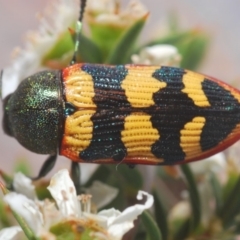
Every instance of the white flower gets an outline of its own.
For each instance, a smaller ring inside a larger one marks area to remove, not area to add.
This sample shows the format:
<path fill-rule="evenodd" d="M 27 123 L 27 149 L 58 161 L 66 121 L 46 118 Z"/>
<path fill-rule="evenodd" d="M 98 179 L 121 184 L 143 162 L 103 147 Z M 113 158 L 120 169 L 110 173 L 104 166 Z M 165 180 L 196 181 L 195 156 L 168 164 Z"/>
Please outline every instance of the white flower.
<path fill-rule="evenodd" d="M 114 240 L 121 239 L 123 235 L 133 227 L 133 221 L 145 210 L 151 207 L 153 203 L 153 197 L 145 192 L 139 191 L 137 199 L 142 200 L 145 195 L 146 199 L 145 204 L 137 204 L 128 208 L 121 213 L 120 211 L 114 209 L 104 210 L 96 214 L 91 213 L 91 196 L 87 194 L 78 196 L 77 197 L 75 188 L 67 170 L 62 170 L 54 175 L 48 188 L 52 195 L 56 203 L 56 205 L 47 200 L 41 202 L 36 200 L 34 201 L 20 194 L 14 193 L 10 193 L 4 196 L 4 200 L 8 203 L 11 209 L 24 218 L 28 225 L 34 232 L 38 236 L 47 236 L 49 228 L 56 224 L 61 223 L 68 222 L 68 224 L 78 224 L 78 225 L 91 230 L 91 235 L 98 239 L 105 239 Z M 100 194 L 101 205 L 108 203 L 110 199 L 116 196 L 117 191 L 98 182 L 96 182 L 87 192 L 92 192 L 97 196 L 97 192 L 101 192 L 101 188 L 103 187 L 103 193 L 108 194 L 109 191 L 113 191 L 109 198 L 107 195 L 105 201 Z"/>
<path fill-rule="evenodd" d="M 127 232 L 134 226 L 133 221 L 136 220 L 139 215 L 145 210 L 150 208 L 153 204 L 153 196 L 143 191 L 139 191 L 137 197 L 138 200 L 142 200 L 144 195 L 147 199 L 144 205 L 140 204 L 137 204 L 126 209 L 121 213 L 121 212 L 113 208 L 108 210 L 103 210 L 96 215 L 86 213 L 83 215 L 89 219 L 95 220 L 97 224 L 107 229 L 109 236 L 110 237 L 106 239 L 111 239 L 115 240 L 122 239 L 122 236 Z"/>
<path fill-rule="evenodd" d="M 0 230 L 0 240 L 17 240 L 21 239 L 22 235 L 23 236 L 22 232 L 23 233 L 22 229 L 18 226 L 14 226 L 12 227 L 6 228 L 2 230 Z"/>
<path fill-rule="evenodd" d="M 189 203 L 189 201 L 185 200 L 181 200 L 183 201 L 178 202 L 171 210 L 169 214 L 169 220 L 172 222 L 180 220 L 184 220 L 190 217 L 191 215 L 191 207 Z"/>
<path fill-rule="evenodd" d="M 120 10 L 120 5 L 118 1 L 110 0 L 101 0 L 97 1 L 93 0 L 89 0 L 86 9 L 87 16 L 86 17 L 87 19 L 90 23 L 112 25 L 110 26 L 126 27 L 130 26 L 137 20 L 147 15 L 148 12 L 144 5 L 139 1 L 135 0 L 136 1 L 131 1 L 128 5 L 125 10 Z"/>
<path fill-rule="evenodd" d="M 56 0 L 51 2 L 51 4 L 45 11 L 44 16 L 40 16 L 40 25 L 38 31 L 30 32 L 27 36 L 27 41 L 24 49 L 18 49 L 15 54 L 16 55 L 12 65 L 5 69 L 4 70 L 2 78 L 3 85 L 2 88 L 2 98 L 6 97 L 10 93 L 14 91 L 17 87 L 20 81 L 32 74 L 36 72 L 40 67 L 44 57 L 53 47 L 61 35 L 71 26 L 75 23 L 79 13 L 79 1 L 75 0 L 67 1 L 69 0 Z"/>
<path fill-rule="evenodd" d="M 77 197 L 76 190 L 72 181 L 70 177 L 69 176 L 68 171 L 64 169 L 65 170 L 61 170 L 52 177 L 50 184 L 48 188 L 48 189 L 55 200 L 57 205 L 63 216 L 67 217 L 68 216 L 80 217 L 81 215 L 81 211 L 80 204 Z"/>
<path fill-rule="evenodd" d="M 30 199 L 34 200 L 36 198 L 35 187 L 32 183 L 32 180 L 20 172 L 14 174 L 13 183 L 13 185 L 15 192 L 20 193 L 24 195 Z"/>
<path fill-rule="evenodd" d="M 29 200 L 26 196 L 13 192 L 10 193 L 4 196 L 4 201 L 9 205 L 11 209 L 24 218 L 30 228 L 38 235 L 39 235 L 43 227 L 43 216 L 39 209 L 39 208 L 38 204 L 34 201 L 30 199 Z"/>
<path fill-rule="evenodd" d="M 117 195 L 119 191 L 117 190 L 119 189 L 114 188 L 99 181 L 94 181 L 91 187 L 88 188 L 84 191 L 88 194 L 92 196 L 92 200 L 97 207 L 99 209 L 105 206 L 113 200 Z"/>
<path fill-rule="evenodd" d="M 227 163 L 226 164 L 226 159 L 224 153 L 221 152 L 212 156 L 201 161 L 198 161 L 191 163 L 190 164 L 191 169 L 195 175 L 202 175 L 206 174 L 210 172 L 215 173 L 219 173 L 219 172 L 224 170 L 225 171 Z"/>
<path fill-rule="evenodd" d="M 106 13 L 111 13 L 113 14 L 117 8 L 118 4 L 118 1 L 116 0 L 97 0 L 99 1 L 91 0 L 87 1 L 86 12 L 88 12 L 95 15 L 97 14 Z"/>
<path fill-rule="evenodd" d="M 179 65 L 181 58 L 180 54 L 178 52 L 177 48 L 171 45 L 163 44 L 158 44 L 160 45 L 156 45 L 148 47 L 143 48 L 138 55 L 136 54 L 132 55 L 131 59 L 134 64 L 139 64 L 156 65 L 175 66 L 179 66 Z"/>

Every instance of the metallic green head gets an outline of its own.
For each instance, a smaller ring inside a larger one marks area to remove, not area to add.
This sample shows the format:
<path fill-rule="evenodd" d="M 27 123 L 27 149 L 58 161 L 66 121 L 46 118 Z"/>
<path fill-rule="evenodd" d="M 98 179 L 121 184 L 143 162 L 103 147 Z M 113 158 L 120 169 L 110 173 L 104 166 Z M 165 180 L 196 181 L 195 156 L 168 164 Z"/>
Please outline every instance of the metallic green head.
<path fill-rule="evenodd" d="M 63 116 L 63 103 L 61 79 L 61 71 L 43 71 L 29 77 L 22 81 L 15 92 L 9 95 L 4 99 L 3 104 L 4 109 L 3 126 L 5 133 L 16 138 L 24 147 L 36 153 L 45 154 L 56 154 L 58 150 L 62 132 Z"/>

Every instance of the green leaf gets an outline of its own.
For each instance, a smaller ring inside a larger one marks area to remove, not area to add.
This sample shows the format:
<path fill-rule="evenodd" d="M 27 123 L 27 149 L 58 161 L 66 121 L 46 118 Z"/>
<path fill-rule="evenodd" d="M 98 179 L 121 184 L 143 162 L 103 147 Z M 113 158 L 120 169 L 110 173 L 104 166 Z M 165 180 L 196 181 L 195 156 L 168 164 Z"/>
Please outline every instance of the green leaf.
<path fill-rule="evenodd" d="M 233 235 L 239 235 L 240 233 L 240 221 L 239 216 L 237 216 L 236 223 L 234 227 L 234 232 L 235 234 Z M 234 240 L 236 240 L 235 238 Z"/>
<path fill-rule="evenodd" d="M 219 216 L 222 220 L 223 226 L 226 228 L 231 226 L 234 222 L 235 218 L 240 212 L 240 194 L 237 193 L 239 193 L 240 185 L 240 175 L 237 180 L 236 183 L 232 189 L 231 193 L 230 191 L 220 211 Z"/>
<path fill-rule="evenodd" d="M 157 192 L 155 191 L 153 191 L 154 200 L 155 218 L 159 228 L 162 234 L 162 239 L 164 240 L 168 239 L 168 231 L 167 218 L 167 214 L 162 202 Z"/>
<path fill-rule="evenodd" d="M 222 189 L 220 184 L 215 174 L 213 172 L 210 177 L 210 183 L 212 187 L 213 193 L 215 198 L 216 208 L 216 214 L 218 215 L 220 212 L 220 210 L 223 204 L 222 193 Z"/>
<path fill-rule="evenodd" d="M 81 60 L 81 62 L 94 63 L 103 63 L 103 57 L 101 51 L 97 45 L 90 39 L 83 35 L 81 35 L 79 47 L 78 52 L 79 57 Z"/>
<path fill-rule="evenodd" d="M 12 209 L 12 214 L 13 212 L 14 217 L 19 224 L 27 238 L 27 239 L 32 240 L 38 240 L 40 239 L 36 237 L 34 233 L 29 227 L 24 219 L 14 211 Z"/>
<path fill-rule="evenodd" d="M 189 69 L 194 70 L 198 67 L 206 52 L 208 41 L 207 37 L 203 35 L 197 34 L 196 36 L 194 35 L 193 34 L 192 39 L 190 38 L 188 43 L 185 44 L 179 51 L 182 56 L 181 67 Z"/>
<path fill-rule="evenodd" d="M 0 175 L 3 180 L 4 180 L 5 184 L 6 185 L 8 189 L 12 189 L 12 187 L 13 177 L 7 174 L 1 170 L 0 171 Z"/>
<path fill-rule="evenodd" d="M 183 32 L 174 32 L 163 38 L 157 39 L 146 44 L 142 46 L 135 51 L 133 52 L 138 53 L 139 53 L 141 49 L 145 47 L 150 46 L 161 44 L 169 44 L 175 46 L 178 50 L 182 57 L 181 66 L 181 67 L 193 70 L 197 68 L 204 56 L 206 52 L 207 46 L 209 41 L 208 38 L 203 32 L 196 30 L 192 29 L 194 30 L 190 30 Z"/>
<path fill-rule="evenodd" d="M 176 11 L 171 11 L 168 15 L 168 27 L 170 31 L 170 32 L 175 33 L 179 31 L 179 18 Z"/>
<path fill-rule="evenodd" d="M 44 64 L 50 60 L 60 59 L 63 55 L 74 49 L 74 42 L 72 41 L 72 37 L 68 30 L 66 32 L 61 35 L 58 40 L 52 48 L 44 57 L 42 61 L 43 66 Z"/>
<path fill-rule="evenodd" d="M 199 194 L 196 183 L 191 170 L 189 166 L 185 164 L 186 165 L 181 165 L 181 169 L 183 173 L 184 174 L 188 184 L 188 186 L 190 197 L 190 201 L 192 210 L 191 223 L 191 230 L 194 231 L 199 225 L 201 218 L 201 206 Z"/>
<path fill-rule="evenodd" d="M 93 181 L 98 180 L 105 183 L 117 188 L 119 191 L 118 197 L 113 200 L 107 207 L 114 207 L 120 209 L 124 208 L 125 207 L 127 202 L 131 203 L 136 201 L 136 195 L 139 189 L 142 189 L 143 184 L 143 180 L 141 175 L 138 169 L 130 169 L 127 165 L 123 164 L 120 165 L 100 165 L 99 167 L 84 186 L 88 188 L 91 184 L 92 186 Z"/>
<path fill-rule="evenodd" d="M 10 226 L 10 220 L 9 222 L 8 212 L 6 208 L 6 204 L 0 199 L 0 229 L 2 229 L 2 228 Z"/>
<path fill-rule="evenodd" d="M 143 188 L 143 180 L 142 176 L 137 168 L 132 169 L 128 166 L 124 164 L 120 164 L 122 165 L 109 165 L 107 166 L 109 170 L 111 173 L 109 177 L 105 183 L 106 183 L 119 189 L 119 195 L 114 199 L 112 203 L 107 206 L 108 207 L 114 207 L 120 209 L 124 209 L 127 205 L 131 204 L 132 205 L 135 201 L 136 203 L 136 197 L 138 190 Z"/>
<path fill-rule="evenodd" d="M 48 181 L 44 182 L 46 181 L 42 181 L 38 184 L 37 185 L 35 189 L 37 196 L 39 200 L 50 199 L 52 199 L 52 196 L 47 188 L 49 186 L 49 182 Z"/>
<path fill-rule="evenodd" d="M 135 236 L 136 237 L 132 239 L 142 240 L 146 240 L 146 233 L 140 230 L 140 231 L 137 232 Z"/>
<path fill-rule="evenodd" d="M 130 27 L 120 38 L 116 44 L 111 51 L 106 61 L 107 64 L 123 64 L 127 63 L 128 59 L 129 59 L 131 54 L 133 51 L 134 44 L 142 29 L 146 21 L 147 17 L 148 16 L 144 16 L 143 18 L 139 20 Z"/>
<path fill-rule="evenodd" d="M 163 240 L 162 235 L 156 223 L 152 217 L 149 213 L 150 212 L 144 211 L 141 216 L 141 219 L 146 231 L 147 235 L 147 239 L 150 240 Z"/>
<path fill-rule="evenodd" d="M 125 185 L 120 183 L 119 181 L 117 184 L 116 180 L 114 181 L 113 182 L 111 177 L 107 183 L 108 184 L 115 187 L 119 190 L 118 195 L 108 204 L 101 209 L 99 209 L 99 211 L 101 210 L 114 208 L 117 209 L 125 209 L 128 205 L 129 207 L 129 202 L 127 198 L 126 191 L 125 193 L 126 189 L 124 187 Z"/>
<path fill-rule="evenodd" d="M 90 24 L 91 38 L 91 39 L 98 47 L 101 51 L 103 58 L 106 59 L 110 52 L 114 47 L 114 46 L 118 40 L 124 32 L 125 31 L 125 27 L 116 26 L 112 24 L 101 24 L 92 23 L 94 24 Z"/>
<path fill-rule="evenodd" d="M 190 31 L 182 32 L 177 32 L 169 35 L 162 38 L 157 39 L 149 42 L 148 43 L 143 45 L 137 49 L 135 53 L 138 53 L 141 49 L 145 47 L 150 46 L 161 44 L 167 44 L 174 45 L 174 46 L 183 42 L 193 34 L 193 32 L 191 29 Z"/>
<path fill-rule="evenodd" d="M 20 172 L 27 176 L 29 176 L 31 172 L 31 169 L 29 164 L 27 160 L 25 159 L 19 159 L 15 164 L 14 168 L 14 172 Z"/>
<path fill-rule="evenodd" d="M 174 235 L 172 239 L 175 240 L 186 240 L 189 234 L 190 230 L 190 224 L 191 220 L 189 219 L 185 220 L 183 222 L 179 223 L 179 227 L 178 225 L 177 230 Z"/>
<path fill-rule="evenodd" d="M 233 190 L 239 178 L 239 173 L 235 172 L 230 172 L 228 175 L 228 179 L 226 184 L 224 185 L 223 190 L 223 201 L 226 201 L 229 197 L 229 196 Z"/>
<path fill-rule="evenodd" d="M 122 179 L 123 182 L 125 182 L 125 188 L 131 188 L 137 191 L 143 187 L 143 179 L 141 174 L 137 168 L 132 169 L 127 165 L 124 164 L 120 165 L 116 168 L 115 166 L 114 172 L 115 170 L 115 175 L 117 175 L 117 177 Z"/>

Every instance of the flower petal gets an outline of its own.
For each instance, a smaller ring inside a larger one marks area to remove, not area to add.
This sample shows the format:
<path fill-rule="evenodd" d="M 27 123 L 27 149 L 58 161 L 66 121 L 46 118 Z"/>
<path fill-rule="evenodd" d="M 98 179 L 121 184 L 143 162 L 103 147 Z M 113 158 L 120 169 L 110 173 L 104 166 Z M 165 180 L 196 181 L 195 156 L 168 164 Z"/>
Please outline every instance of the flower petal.
<path fill-rule="evenodd" d="M 103 12 L 106 13 L 114 13 L 116 10 L 117 5 L 117 1 L 115 0 L 100 0 L 96 1 L 88 1 L 88 3 L 86 7 L 86 12 L 89 12 L 95 15 Z"/>
<path fill-rule="evenodd" d="M 43 16 L 39 16 L 40 21 L 40 25 L 38 31 L 29 32 L 27 36 L 27 40 L 23 49 L 17 49 L 14 55 L 14 59 L 12 65 L 5 69 L 4 68 L 2 79 L 2 98 L 4 98 L 9 94 L 13 92 L 17 87 L 20 81 L 39 70 L 42 62 L 47 53 L 52 49 L 58 40 L 61 35 L 66 31 L 66 29 L 74 24 L 78 16 L 79 12 L 79 1 L 58 0 L 54 0 L 48 7 L 45 11 Z"/>
<path fill-rule="evenodd" d="M 96 222 L 97 225 L 107 230 L 109 237 L 108 239 L 120 240 L 124 234 L 130 230 L 134 225 L 133 222 L 137 217 L 139 215 L 145 210 L 149 208 L 153 205 L 153 196 L 143 191 L 139 191 L 137 197 L 138 200 L 142 200 L 145 195 L 147 201 L 143 204 L 137 204 L 133 206 L 129 207 L 121 213 L 121 212 L 113 208 L 112 209 L 104 210 L 100 211 L 97 215 L 84 212 L 83 211 L 83 216 L 87 219 L 91 220 L 91 222 Z"/>
<path fill-rule="evenodd" d="M 62 169 L 64 170 L 61 170 L 52 177 L 50 184 L 48 188 L 52 196 L 55 200 L 58 207 L 62 214 L 66 217 L 71 216 L 80 217 L 81 215 L 81 211 L 80 204 L 77 197 L 75 187 L 69 175 L 69 173 L 66 169 Z"/>
<path fill-rule="evenodd" d="M 225 170 L 227 167 L 226 157 L 225 156 L 223 152 L 216 154 L 202 161 L 195 162 L 190 164 L 191 169 L 195 175 L 203 175 L 207 174 L 211 172 L 214 173 L 218 173 L 221 171 Z"/>
<path fill-rule="evenodd" d="M 118 189 L 105 184 L 99 181 L 94 181 L 92 185 L 92 186 L 87 189 L 86 188 L 86 193 L 92 195 L 92 200 L 97 207 L 99 209 L 111 202 L 117 195 L 119 191 Z"/>
<path fill-rule="evenodd" d="M 1 230 L 0 231 L 0 240 L 16 240 L 20 239 L 20 233 L 23 233 L 22 229 L 18 226 L 12 226 L 14 227 L 5 228 Z"/>
<path fill-rule="evenodd" d="M 140 52 L 139 55 L 134 54 L 132 57 L 132 62 L 136 64 L 161 65 L 174 66 L 178 66 L 180 62 L 181 58 L 181 57 L 178 52 L 177 48 L 171 45 L 165 44 L 158 44 L 160 45 L 155 45 L 148 47 L 143 48 Z"/>
<path fill-rule="evenodd" d="M 138 204 L 129 207 L 122 212 L 121 215 L 116 218 L 112 223 L 113 224 L 117 224 L 126 221 L 132 221 L 136 219 L 138 215 L 139 215 L 145 210 L 151 208 L 152 204 L 153 206 L 154 199 L 153 201 L 153 196 L 143 191 L 139 191 L 137 197 L 138 200 L 142 200 L 144 195 L 145 196 L 147 197 L 145 204 Z"/>
<path fill-rule="evenodd" d="M 43 225 L 43 217 L 39 209 L 35 202 L 29 199 L 23 195 L 13 192 L 11 192 L 4 196 L 4 201 L 9 205 L 11 209 L 21 216 L 26 221 L 28 225 L 37 235 L 41 232 Z"/>
<path fill-rule="evenodd" d="M 120 4 L 115 0 L 114 1 L 110 0 L 101 0 L 97 1 L 91 1 L 87 4 L 86 13 L 87 13 L 86 20 L 95 24 L 103 24 L 118 27 L 124 27 L 126 28 L 130 26 L 136 21 L 146 15 L 148 11 L 147 10 L 145 6 L 139 1 L 135 0 L 136 1 L 130 1 L 130 2 L 124 10 L 120 10 Z"/>
<path fill-rule="evenodd" d="M 144 195 L 145 196 L 147 197 L 146 202 L 143 204 L 137 204 L 126 209 L 120 214 L 117 214 L 119 213 L 115 211 L 114 210 L 112 218 L 110 215 L 108 218 L 108 223 L 109 227 L 108 228 L 108 232 L 113 238 L 114 239 L 121 239 L 123 235 L 127 232 L 134 226 L 133 221 L 145 210 L 150 208 L 153 204 L 154 200 L 153 201 L 153 196 L 143 191 L 139 191 L 137 197 L 138 200 L 142 200 Z M 100 211 L 99 215 L 102 214 Z"/>
<path fill-rule="evenodd" d="M 96 214 L 86 213 L 84 211 L 83 215 L 89 219 L 91 219 L 97 222 L 99 226 L 100 226 L 107 229 L 112 222 L 119 216 L 121 215 L 121 213 L 120 211 L 113 208 L 109 209 L 100 211 L 96 216 Z"/>
<path fill-rule="evenodd" d="M 24 195 L 30 199 L 34 200 L 36 198 L 35 187 L 32 183 L 32 180 L 24 175 L 23 173 L 19 172 L 14 175 L 13 184 L 13 185 L 15 192 L 20 193 Z"/>

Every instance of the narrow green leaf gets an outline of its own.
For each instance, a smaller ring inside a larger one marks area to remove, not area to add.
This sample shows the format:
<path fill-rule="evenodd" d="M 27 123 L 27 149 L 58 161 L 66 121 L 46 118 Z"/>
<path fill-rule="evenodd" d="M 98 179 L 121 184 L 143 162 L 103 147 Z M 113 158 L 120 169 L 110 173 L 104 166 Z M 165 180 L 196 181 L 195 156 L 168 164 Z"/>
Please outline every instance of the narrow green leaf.
<path fill-rule="evenodd" d="M 72 41 L 72 37 L 68 30 L 66 32 L 61 35 L 58 40 L 50 51 L 47 53 L 42 61 L 43 65 L 48 61 L 51 60 L 55 59 L 59 59 L 65 54 L 74 49 L 74 42 Z"/>
<path fill-rule="evenodd" d="M 215 174 L 213 172 L 210 177 L 210 183 L 212 187 L 213 192 L 215 199 L 216 206 L 216 210 L 217 216 L 220 212 L 220 210 L 223 204 L 222 193 L 222 189 L 220 184 Z"/>
<path fill-rule="evenodd" d="M 192 220 L 188 219 L 186 220 L 180 224 L 180 225 L 177 230 L 172 239 L 175 240 L 186 240 L 189 234 L 190 230 L 191 221 Z"/>
<path fill-rule="evenodd" d="M 228 195 L 220 211 L 219 216 L 222 219 L 223 225 L 225 228 L 230 227 L 233 223 L 235 219 L 235 218 L 240 212 L 240 194 L 238 194 L 240 187 L 240 175 L 234 187 L 230 193 Z"/>
<path fill-rule="evenodd" d="M 126 205 L 132 204 L 137 201 L 136 200 L 136 195 L 138 191 L 138 190 L 143 188 L 143 180 L 142 176 L 139 171 L 138 168 L 132 169 L 128 166 L 124 164 L 123 164 L 115 166 L 111 165 L 106 166 L 108 167 L 108 168 L 111 173 L 106 183 L 119 189 L 119 194 L 108 207 L 114 207 L 120 209 L 122 209 L 126 207 Z M 112 205 L 115 204 L 114 206 Z"/>
<path fill-rule="evenodd" d="M 168 231 L 167 218 L 167 214 L 164 206 L 157 192 L 154 190 L 153 192 L 154 200 L 155 218 L 159 228 L 160 229 L 162 234 L 162 238 L 163 240 L 167 240 L 168 238 Z"/>
<path fill-rule="evenodd" d="M 119 191 L 117 196 L 108 204 L 101 209 L 97 209 L 100 211 L 101 210 L 114 208 L 117 209 L 125 209 L 129 204 L 126 194 L 124 186 L 127 186 L 125 185 L 124 185 L 120 182 L 117 183 L 116 181 L 114 182 L 113 183 L 112 178 L 109 178 L 107 184 L 111 185 L 112 186 L 117 188 L 118 190 Z"/>
<path fill-rule="evenodd" d="M 78 52 L 79 57 L 81 60 L 81 62 L 94 63 L 103 63 L 103 57 L 101 51 L 97 45 L 90 39 L 83 35 L 81 35 L 79 47 Z"/>
<path fill-rule="evenodd" d="M 38 240 L 40 239 L 36 237 L 34 233 L 29 227 L 23 218 L 14 211 L 12 209 L 12 212 L 17 222 L 18 222 L 24 233 L 28 239 L 29 240 Z"/>
<path fill-rule="evenodd" d="M 50 193 L 47 188 L 49 186 L 49 182 L 48 181 L 44 182 L 46 181 L 42 181 L 42 183 L 41 181 L 39 185 L 38 183 L 35 189 L 37 196 L 38 199 L 40 200 L 49 199 L 53 199 L 51 194 Z"/>
<path fill-rule="evenodd" d="M 209 41 L 206 35 L 202 32 L 193 29 L 188 31 L 182 32 L 174 32 L 163 38 L 158 39 L 150 42 L 142 46 L 135 51 L 133 52 L 137 53 L 143 48 L 149 46 L 151 46 L 161 44 L 169 44 L 175 46 L 178 50 L 182 57 L 181 66 L 181 67 L 193 70 L 197 68 L 203 58 L 205 53 L 206 53 L 207 46 Z"/>
<path fill-rule="evenodd" d="M 186 165 L 181 165 L 181 169 L 187 181 L 189 190 L 191 207 L 192 208 L 191 225 L 191 230 L 193 230 L 194 231 L 199 225 L 201 218 L 201 207 L 199 194 L 196 183 L 191 170 L 189 166 L 185 164 Z"/>
<path fill-rule="evenodd" d="M 240 233 L 240 221 L 239 217 L 237 217 L 235 226 L 234 227 L 234 231 L 235 235 L 239 235 Z"/>
<path fill-rule="evenodd" d="M 228 179 L 226 184 L 224 185 L 223 190 L 223 200 L 224 202 L 228 199 L 230 194 L 233 190 L 239 178 L 239 173 L 235 172 L 230 172 L 228 175 Z"/>
<path fill-rule="evenodd" d="M 183 41 L 184 43 L 186 39 L 194 33 L 194 31 L 190 30 L 191 31 L 180 32 L 172 33 L 162 38 L 157 39 L 149 42 L 137 48 L 134 52 L 135 53 L 139 53 L 139 51 L 143 48 L 150 46 L 162 44 L 169 44 L 175 46 L 181 44 Z"/>
<path fill-rule="evenodd" d="M 202 60 L 206 52 L 207 47 L 208 43 L 208 39 L 203 35 L 197 34 L 196 36 L 192 36 L 192 39 L 189 39 L 189 41 L 185 46 L 184 51 L 180 51 L 180 53 L 182 56 L 181 67 L 189 69 L 194 70 L 198 67 Z"/>
<path fill-rule="evenodd" d="M 95 22 L 89 25 L 91 34 L 91 40 L 98 46 L 101 51 L 103 58 L 106 59 L 109 54 L 114 47 L 116 43 L 121 36 L 124 32 L 125 30 L 125 26 L 117 26 L 113 24 L 106 23 L 99 23 L 99 24 Z"/>
<path fill-rule="evenodd" d="M 10 226 L 10 220 L 8 216 L 8 211 L 6 211 L 6 204 L 4 204 L 4 203 L 0 198 L 0 229 L 6 227 Z"/>
<path fill-rule="evenodd" d="M 122 165 L 124 164 L 120 165 L 116 168 L 115 166 L 114 172 L 115 170 L 115 175 L 117 175 L 119 179 L 120 177 L 124 183 L 125 181 L 125 188 L 131 188 L 138 191 L 140 189 L 142 189 L 143 185 L 143 179 L 141 174 L 137 168 L 132 169 L 127 165 Z"/>
<path fill-rule="evenodd" d="M 5 184 L 9 190 L 10 189 L 12 188 L 13 177 L 7 174 L 3 171 L 0 169 L 0 175 L 3 180 L 4 180 Z"/>
<path fill-rule="evenodd" d="M 136 234 L 133 239 L 141 240 L 145 240 L 147 237 L 147 235 L 144 227 L 143 226 L 143 225 L 141 221 L 139 225 L 138 223 L 138 230 Z"/>
<path fill-rule="evenodd" d="M 178 32 L 180 27 L 179 26 L 179 19 L 177 14 L 176 11 L 171 11 L 168 16 L 168 24 L 169 30 L 173 33 L 174 33 Z"/>
<path fill-rule="evenodd" d="M 144 17 L 133 24 L 133 26 L 128 29 L 120 38 L 110 53 L 106 61 L 106 63 L 111 64 L 125 64 L 130 57 L 130 56 L 133 51 L 134 44 L 136 41 L 146 21 L 147 17 L 148 16 L 144 16 Z"/>
<path fill-rule="evenodd" d="M 152 217 L 149 213 L 150 212 L 144 211 L 141 216 L 141 219 L 145 228 L 147 235 L 147 239 L 150 240 L 163 240 L 162 235 L 156 223 Z"/>

